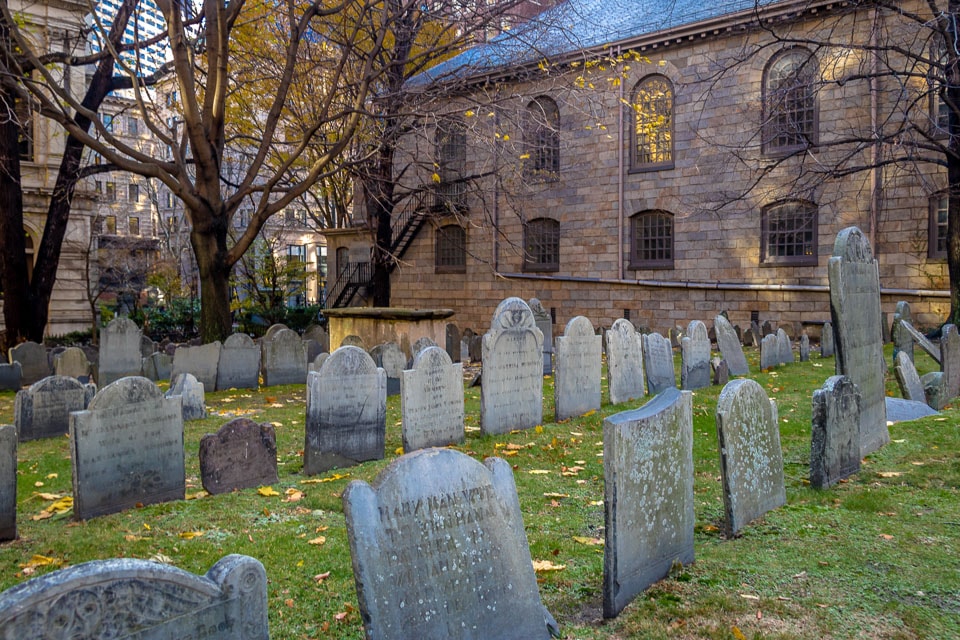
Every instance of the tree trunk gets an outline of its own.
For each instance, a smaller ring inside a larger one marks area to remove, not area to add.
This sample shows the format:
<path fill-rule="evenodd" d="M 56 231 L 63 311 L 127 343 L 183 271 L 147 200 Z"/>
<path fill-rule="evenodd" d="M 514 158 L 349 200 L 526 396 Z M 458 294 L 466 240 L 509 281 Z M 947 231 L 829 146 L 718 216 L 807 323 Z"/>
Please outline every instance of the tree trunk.
<path fill-rule="evenodd" d="M 232 318 L 230 306 L 230 292 L 229 279 L 232 265 L 227 264 L 227 233 L 225 224 L 213 224 L 207 229 L 197 229 L 199 225 L 195 225 L 190 235 L 199 270 L 201 315 L 200 320 L 200 334 L 204 344 L 219 340 L 223 342 L 232 332 Z"/>

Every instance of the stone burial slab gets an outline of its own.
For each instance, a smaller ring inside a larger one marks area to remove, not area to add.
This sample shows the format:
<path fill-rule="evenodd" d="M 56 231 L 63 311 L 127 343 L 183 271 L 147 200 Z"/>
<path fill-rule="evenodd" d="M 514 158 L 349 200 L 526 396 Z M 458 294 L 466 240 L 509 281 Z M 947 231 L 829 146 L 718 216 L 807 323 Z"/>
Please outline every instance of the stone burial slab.
<path fill-rule="evenodd" d="M 642 336 L 643 352 L 643 359 L 646 376 L 647 390 L 650 395 L 656 395 L 667 388 L 676 388 L 676 375 L 674 367 L 674 355 L 670 340 L 658 333 L 650 333 Z"/>
<path fill-rule="evenodd" d="M 545 309 L 539 299 L 531 298 L 528 303 L 532 311 L 537 328 L 541 330 L 543 338 L 543 371 L 544 375 L 552 375 L 553 371 L 553 364 L 552 360 L 554 348 L 553 329 L 553 323 L 551 314 Z"/>
<path fill-rule="evenodd" d="M 440 447 L 452 444 L 458 444 L 464 442 L 464 396 L 462 364 L 452 362 L 446 351 L 437 346 L 429 346 L 416 353 L 412 369 L 402 371 L 401 388 L 402 441 L 404 451 L 409 452 L 430 447 Z"/>
<path fill-rule="evenodd" d="M 401 456 L 378 474 L 373 486 L 358 480 L 351 482 L 343 493 L 344 510 L 361 617 L 369 640 L 443 639 L 478 640 L 548 640 L 557 625 L 540 600 L 511 467 L 501 458 L 489 458 L 483 464 L 464 454 L 450 449 L 427 449 Z"/>
<path fill-rule="evenodd" d="M 17 430 L 14 425 L 0 425 L 0 541 L 9 541 L 17 538 L 16 514 L 17 510 L 16 498 L 17 494 L 17 449 L 18 439 Z"/>
<path fill-rule="evenodd" d="M 891 332 L 891 336 L 894 346 L 893 357 L 895 361 L 898 353 L 902 351 L 906 353 L 909 359 L 913 362 L 914 356 L 914 342 L 913 338 L 910 334 L 901 324 L 905 321 L 912 324 L 913 321 L 909 303 L 905 301 L 899 301 L 896 306 Z"/>
<path fill-rule="evenodd" d="M 408 359 L 399 345 L 394 342 L 386 342 L 373 348 L 370 353 L 375 365 L 383 369 L 387 377 L 387 396 L 400 395 L 400 380 L 402 373 L 407 367 Z M 418 352 L 414 343 L 414 353 Z M 437 346 L 431 339 L 432 346 Z M 425 343 L 421 342 L 421 348 Z"/>
<path fill-rule="evenodd" d="M 926 403 L 926 398 L 923 384 L 918 374 L 913 361 L 905 350 L 900 349 L 894 357 L 895 365 L 895 373 L 902 396 L 909 400 L 922 402 Z"/>
<path fill-rule="evenodd" d="M 791 338 L 783 328 L 778 328 L 776 333 L 778 357 L 780 364 L 790 364 L 795 362 Z"/>
<path fill-rule="evenodd" d="M 64 376 L 49 376 L 25 389 L 17 392 L 14 411 L 15 421 L 20 440 L 25 441 L 65 435 L 69 430 L 69 416 L 71 412 L 84 410 L 89 400 L 85 386 L 75 378 Z"/>
<path fill-rule="evenodd" d="M 22 368 L 20 362 L 8 363 L 0 363 L 0 390 L 19 390 L 22 386 Z"/>
<path fill-rule="evenodd" d="M 857 386 L 861 394 L 860 456 L 865 457 L 890 441 L 885 412 L 885 375 L 887 367 L 883 352 L 880 307 L 880 289 L 878 267 L 867 239 L 857 227 L 850 227 L 841 231 L 836 238 L 833 255 L 828 262 L 831 314 L 836 342 L 836 373 L 850 378 Z"/>
<path fill-rule="evenodd" d="M 831 376 L 824 384 L 822 388 L 814 391 L 812 397 L 812 438 L 810 464 L 810 483 L 813 488 L 824 489 L 858 472 L 860 468 L 859 429 L 861 396 L 855 384 L 846 376 Z"/>
<path fill-rule="evenodd" d="M 173 365 L 170 376 L 172 380 L 182 373 L 192 374 L 206 389 L 212 392 L 216 389 L 218 374 L 218 366 L 221 355 L 221 344 L 218 340 L 214 342 L 199 346 L 181 346 L 176 349 L 173 360 Z"/>
<path fill-rule="evenodd" d="M 220 350 L 219 360 L 217 368 L 216 390 L 224 390 L 232 388 L 243 389 L 257 389 L 259 385 L 260 347 L 247 334 L 235 333 L 226 338 Z"/>
<path fill-rule="evenodd" d="M 742 348 L 741 342 L 729 320 L 721 314 L 715 317 L 714 322 L 717 343 L 720 351 L 731 375 L 740 376 L 749 375 L 750 371 Z"/>
<path fill-rule="evenodd" d="M 681 341 L 681 389 L 692 390 L 711 386 L 711 370 L 710 366 L 711 350 L 711 344 L 705 324 L 698 320 L 693 320 L 689 324 L 686 332 Z"/>
<path fill-rule="evenodd" d="M 641 333 L 637 333 L 632 323 L 628 320 L 621 318 L 616 320 L 606 334 L 607 367 L 608 377 L 608 391 L 611 404 L 617 404 L 644 396 L 644 371 Z"/>
<path fill-rule="evenodd" d="M 165 395 L 169 398 L 180 395 L 183 421 L 199 420 L 207 417 L 205 402 L 205 389 L 203 383 L 199 381 L 191 373 L 180 373 L 173 380 L 169 389 Z"/>
<path fill-rule="evenodd" d="M 101 332 L 97 381 L 100 386 L 105 386 L 123 377 L 130 376 L 140 376 L 142 368 L 142 357 L 140 349 L 141 330 L 133 321 L 125 317 L 114 318 Z"/>
<path fill-rule="evenodd" d="M 9 362 L 19 362 L 21 366 L 23 385 L 30 385 L 50 375 L 51 371 L 46 350 L 43 345 L 28 341 L 17 345 L 9 350 Z"/>
<path fill-rule="evenodd" d="M 771 510 L 781 506 L 786 502 L 783 468 L 783 460 L 778 425 L 778 414 L 776 408 L 760 385 L 752 379 L 737 379 L 727 384 L 719 395 L 716 413 L 716 424 L 719 444 L 725 517 L 724 521 L 726 537 L 734 537 L 747 524 Z"/>
<path fill-rule="evenodd" d="M 199 462 L 202 487 L 210 494 L 226 493 L 236 490 L 278 483 L 276 432 L 270 423 L 259 424 L 247 418 L 237 418 L 225 424 L 214 434 L 206 434 L 201 438 L 199 448 Z"/>
<path fill-rule="evenodd" d="M 820 342 L 820 352 L 821 358 L 833 357 L 835 353 L 835 340 L 832 322 L 825 322 L 821 333 Z"/>
<path fill-rule="evenodd" d="M 121 638 L 131 640 L 269 640 L 267 582 L 263 565 L 253 557 L 229 555 L 221 559 L 202 577 L 174 567 L 151 561 L 124 558 L 91 561 L 31 579 L 0 593 L 0 627 L 4 638 L 39 640 Z"/>
<path fill-rule="evenodd" d="M 533 315 L 527 303 L 516 297 L 510 297 L 500 303 L 494 313 L 490 329 L 482 338 L 481 434 L 501 434 L 512 430 L 532 428 L 542 423 L 543 391 L 543 369 L 542 332 L 536 327 Z"/>
<path fill-rule="evenodd" d="M 85 352 L 78 347 L 68 347 L 62 352 L 54 357 L 54 375 L 73 377 L 85 382 L 90 380 L 91 376 L 92 366 L 88 360 Z"/>
<path fill-rule="evenodd" d="M 692 393 L 671 388 L 664 391 L 641 408 L 607 417 L 604 422 L 605 537 L 603 583 L 603 616 L 613 618 L 642 591 L 667 575 L 675 562 L 686 564 L 694 562 L 694 493 Z"/>
<path fill-rule="evenodd" d="M 265 336 L 261 343 L 261 369 L 265 386 L 271 386 L 285 384 L 305 384 L 307 372 L 307 358 L 303 343 L 300 337 L 296 332 L 289 329 L 279 329 L 273 333 L 269 339 Z"/>
<path fill-rule="evenodd" d="M 555 414 L 558 422 L 567 418 L 582 415 L 592 410 L 599 410 L 601 406 L 601 383 L 602 339 L 597 335 L 591 322 L 585 316 L 576 316 L 567 323 L 563 335 L 556 338 L 555 357 L 556 355 L 554 388 Z"/>
<path fill-rule="evenodd" d="M 106 386 L 94 397 L 85 411 L 72 413 L 70 417 L 70 438 L 73 469 L 74 512 L 77 518 L 83 520 L 129 509 L 135 506 L 184 499 L 185 485 L 183 423 L 179 397 L 166 398 L 154 383 L 143 377 L 126 377 Z"/>
<path fill-rule="evenodd" d="M 386 408 L 386 375 L 362 348 L 351 346 L 338 348 L 328 357 L 319 372 L 310 373 L 307 383 L 306 426 L 304 457 L 304 473 L 310 475 L 341 467 L 351 466 L 364 461 L 382 459 L 384 455 Z"/>

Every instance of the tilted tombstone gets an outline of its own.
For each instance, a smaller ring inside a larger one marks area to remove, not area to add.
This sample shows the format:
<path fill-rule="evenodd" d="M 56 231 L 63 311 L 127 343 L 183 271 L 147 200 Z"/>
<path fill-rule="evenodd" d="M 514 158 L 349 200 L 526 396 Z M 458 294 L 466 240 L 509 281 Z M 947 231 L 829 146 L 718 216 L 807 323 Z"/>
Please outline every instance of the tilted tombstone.
<path fill-rule="evenodd" d="M 835 345 L 833 326 L 831 322 L 825 322 L 821 333 L 820 344 L 820 352 L 821 358 L 834 357 L 835 351 L 834 343 Z"/>
<path fill-rule="evenodd" d="M 781 365 L 779 343 L 776 334 L 768 334 L 762 338 L 760 348 L 760 362 L 761 370 L 766 370 L 774 368 Z"/>
<path fill-rule="evenodd" d="M 206 419 L 205 392 L 205 385 L 190 373 L 179 373 L 171 382 L 171 386 L 165 395 L 169 398 L 176 396 L 181 396 L 182 420 L 187 421 Z"/>
<path fill-rule="evenodd" d="M 166 380 L 170 379 L 173 366 L 173 358 L 163 352 L 155 352 L 148 357 L 142 359 L 142 375 L 153 381 Z"/>
<path fill-rule="evenodd" d="M 955 325 L 947 324 L 942 327 L 942 333 L 940 341 L 941 365 L 946 394 L 950 400 L 960 395 L 960 336 Z"/>
<path fill-rule="evenodd" d="M 601 366 L 602 356 L 600 336 L 596 335 L 591 322 L 583 316 L 576 316 L 567 323 L 563 335 L 556 338 L 555 354 L 556 358 L 554 392 L 556 418 L 558 422 L 567 418 L 582 415 L 592 410 L 599 410 L 601 406 Z"/>
<path fill-rule="evenodd" d="M 8 363 L 0 363 L 0 390 L 19 390 L 22 386 L 22 368 L 20 362 Z"/>
<path fill-rule="evenodd" d="M 71 412 L 84 410 L 88 400 L 84 385 L 75 378 L 64 376 L 49 376 L 25 389 L 18 391 L 16 396 L 14 414 L 20 441 L 26 441 L 65 435 L 69 430 L 69 416 Z"/>
<path fill-rule="evenodd" d="M 828 262 L 831 314 L 836 340 L 836 373 L 851 378 L 861 393 L 860 455 L 864 457 L 889 442 L 889 431 L 886 423 L 885 402 L 885 374 L 887 367 L 883 352 L 880 310 L 880 291 L 878 267 L 867 239 L 857 227 L 850 227 L 841 231 L 836 238 L 833 255 Z"/>
<path fill-rule="evenodd" d="M 734 329 L 723 315 L 718 315 L 714 320 L 714 325 L 718 347 L 726 362 L 730 374 L 740 376 L 749 375 L 750 371 L 740 342 Z"/>
<path fill-rule="evenodd" d="M 681 388 L 687 390 L 693 390 L 710 386 L 711 380 L 710 360 L 711 354 L 711 345 L 705 324 L 698 320 L 694 320 L 689 323 L 686 334 L 681 341 Z"/>
<path fill-rule="evenodd" d="M 717 402 L 716 421 L 720 455 L 723 497 L 725 510 L 724 526 L 727 537 L 733 537 L 747 524 L 771 510 L 782 506 L 786 502 L 782 456 L 776 407 L 759 384 L 751 379 L 736 379 L 727 384 L 721 392 Z"/>
<path fill-rule="evenodd" d="M 641 334 L 637 333 L 632 323 L 628 320 L 621 318 L 616 320 L 606 334 L 608 391 L 611 404 L 617 404 L 644 396 L 644 370 Z"/>
<path fill-rule="evenodd" d="M 269 339 L 265 337 L 261 342 L 261 369 L 265 386 L 270 386 L 286 384 L 304 384 L 306 380 L 307 368 L 307 362 L 306 355 L 301 338 L 297 333 L 289 329 L 278 329 Z"/>
<path fill-rule="evenodd" d="M 462 364 L 453 364 L 446 351 L 437 346 L 428 346 L 416 353 L 412 369 L 403 371 L 401 381 L 402 444 L 405 452 L 431 447 L 438 447 L 462 443 L 464 439 L 464 394 Z"/>
<path fill-rule="evenodd" d="M 310 325 L 303 334 L 303 338 L 307 340 L 313 340 L 319 343 L 321 351 L 329 351 L 329 335 L 323 327 L 319 325 Z"/>
<path fill-rule="evenodd" d="M 402 373 L 407 367 L 408 359 L 398 344 L 394 342 L 387 342 L 373 348 L 370 353 L 375 365 L 383 369 L 386 375 L 388 396 L 395 396 L 400 394 L 400 380 Z"/>
<path fill-rule="evenodd" d="M 915 401 L 926 402 L 926 397 L 923 384 L 918 374 L 913 361 L 904 350 L 900 350 L 895 357 L 895 373 L 901 393 L 904 398 Z"/>
<path fill-rule="evenodd" d="M 184 499 L 185 485 L 183 423 L 179 397 L 166 398 L 154 383 L 143 377 L 126 377 L 106 386 L 94 397 L 85 411 L 72 413 L 70 417 L 70 438 L 73 469 L 74 512 L 78 519 L 83 520 L 129 509 L 135 506 Z"/>
<path fill-rule="evenodd" d="M 541 330 L 543 346 L 543 371 L 544 375 L 551 375 L 553 372 L 553 364 L 552 359 L 554 346 L 553 333 L 553 323 L 551 314 L 544 308 L 539 299 L 531 298 L 528 303 L 532 311 L 537 328 Z"/>
<path fill-rule="evenodd" d="M 272 340 L 277 333 L 282 330 L 289 330 L 289 327 L 286 325 L 281 323 L 277 323 L 270 326 L 264 334 L 261 339 L 265 341 L 268 340 Z"/>
<path fill-rule="evenodd" d="M 360 348 L 366 350 L 366 348 L 363 339 L 359 336 L 351 334 L 344 337 L 342 341 L 340 346 L 355 346 Z"/>
<path fill-rule="evenodd" d="M 912 324 L 912 317 L 909 303 L 905 301 L 899 301 L 896 306 L 891 333 L 892 340 L 894 345 L 893 357 L 896 361 L 897 354 L 902 351 L 906 353 L 909 359 L 913 362 L 914 356 L 914 341 L 912 335 L 901 324 L 905 321 Z"/>
<path fill-rule="evenodd" d="M 224 390 L 233 388 L 242 389 L 257 389 L 259 385 L 259 372 L 261 355 L 259 346 L 247 334 L 235 333 L 226 338 L 221 348 L 217 371 L 216 390 Z"/>
<path fill-rule="evenodd" d="M 812 435 L 810 465 L 810 483 L 813 488 L 825 489 L 860 470 L 860 454 L 859 417 L 861 400 L 859 391 L 854 383 L 846 376 L 831 376 L 824 384 L 822 388 L 814 391 L 812 397 Z"/>
<path fill-rule="evenodd" d="M 500 303 L 494 313 L 489 331 L 482 337 L 483 355 L 483 380 L 481 388 L 481 434 L 498 434 L 517 429 L 527 429 L 541 424 L 543 400 L 543 370 L 542 333 L 535 325 L 533 315 L 527 303 L 516 297 L 510 297 Z"/>
<path fill-rule="evenodd" d="M 201 346 L 181 346 L 175 351 L 171 373 L 171 380 L 183 373 L 192 374 L 197 380 L 203 384 L 205 389 L 212 392 L 216 389 L 218 374 L 218 366 L 221 354 L 221 344 L 218 340 Z"/>
<path fill-rule="evenodd" d="M 45 347 L 37 343 L 28 341 L 17 345 L 9 350 L 9 361 L 21 363 L 22 385 L 30 385 L 49 376 L 51 371 Z"/>
<path fill-rule="evenodd" d="M 776 333 L 777 343 L 778 359 L 780 364 L 792 364 L 795 360 L 792 345 L 792 341 L 787 333 L 783 328 L 779 328 Z"/>
<path fill-rule="evenodd" d="M 209 640 L 268 640 L 267 581 L 263 565 L 254 558 L 229 554 L 217 562 L 203 577 L 153 561 L 125 558 L 91 561 L 34 578 L 0 593 L 0 626 L 5 638 L 48 640 L 67 638 L 99 638 Z"/>
<path fill-rule="evenodd" d="M 18 439 L 17 430 L 14 425 L 0 425 L 0 542 L 17 539 L 16 515 L 17 511 L 16 497 L 17 493 L 17 449 Z"/>
<path fill-rule="evenodd" d="M 83 381 L 89 381 L 91 374 L 91 364 L 88 360 L 85 352 L 81 349 L 77 347 L 69 347 L 54 358 L 54 375 L 67 376 L 79 379 Z"/>
<path fill-rule="evenodd" d="M 800 362 L 805 362 L 809 361 L 810 349 L 810 343 L 808 334 L 805 332 L 801 334 L 800 340 L 799 357 Z"/>
<path fill-rule="evenodd" d="M 323 364 L 329 356 L 329 353 L 320 353 L 308 366 L 308 372 L 320 371 Z"/>
<path fill-rule="evenodd" d="M 647 390 L 650 395 L 656 395 L 667 388 L 676 388 L 676 375 L 674 365 L 674 356 L 673 349 L 669 340 L 658 333 L 650 333 L 642 336 L 643 352 L 643 360 L 646 376 Z"/>
<path fill-rule="evenodd" d="M 209 493 L 214 495 L 236 490 L 278 483 L 277 447 L 274 427 L 269 423 L 259 424 L 248 418 L 237 418 L 225 424 L 214 434 L 206 434 L 201 438 L 199 448 L 199 463 L 202 487 Z"/>
<path fill-rule="evenodd" d="M 428 449 L 401 456 L 378 474 L 373 486 L 358 480 L 351 482 L 343 493 L 344 510 L 361 617 L 369 640 L 429 638 L 548 640 L 557 624 L 541 603 L 510 464 L 499 458 L 488 458 L 483 464 L 462 453 L 448 449 Z"/>
<path fill-rule="evenodd" d="M 445 324 L 445 349 L 450 357 L 452 362 L 456 363 L 461 361 L 461 337 L 459 329 L 456 324 L 450 323 Z"/>
<path fill-rule="evenodd" d="M 605 537 L 603 583 L 603 616 L 613 618 L 642 591 L 668 574 L 676 561 L 686 565 L 694 561 L 694 493 L 692 393 L 671 388 L 662 392 L 641 408 L 607 417 L 604 422 Z"/>
<path fill-rule="evenodd" d="M 319 372 L 311 373 L 307 382 L 306 427 L 303 470 L 305 474 L 312 475 L 338 467 L 350 466 L 366 461 L 384 458 L 386 406 L 386 375 L 362 348 L 351 346 L 337 348 L 327 359 Z"/>
<path fill-rule="evenodd" d="M 114 318 L 101 332 L 97 383 L 103 387 L 123 377 L 140 375 L 142 367 L 140 347 L 141 330 L 133 321 L 125 317 Z"/>

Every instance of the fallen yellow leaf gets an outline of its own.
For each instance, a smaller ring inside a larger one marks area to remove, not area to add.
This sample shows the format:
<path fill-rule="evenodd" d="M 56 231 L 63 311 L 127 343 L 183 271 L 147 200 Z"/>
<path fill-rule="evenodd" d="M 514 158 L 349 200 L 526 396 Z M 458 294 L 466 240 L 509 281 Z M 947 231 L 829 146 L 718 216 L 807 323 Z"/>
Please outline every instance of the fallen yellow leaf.
<path fill-rule="evenodd" d="M 260 495 L 266 497 L 270 497 L 282 495 L 271 487 L 265 486 L 259 488 L 257 490 Z"/>

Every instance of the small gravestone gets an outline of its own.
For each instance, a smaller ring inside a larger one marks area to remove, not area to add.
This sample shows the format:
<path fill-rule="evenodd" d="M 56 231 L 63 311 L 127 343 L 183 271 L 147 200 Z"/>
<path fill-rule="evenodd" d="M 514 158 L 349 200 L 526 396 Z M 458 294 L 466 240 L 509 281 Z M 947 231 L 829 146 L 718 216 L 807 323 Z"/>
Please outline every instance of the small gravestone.
<path fill-rule="evenodd" d="M 217 371 L 216 390 L 224 390 L 233 388 L 242 389 L 257 389 L 259 385 L 259 372 L 261 355 L 259 346 L 247 334 L 236 333 L 227 337 L 221 348 Z"/>
<path fill-rule="evenodd" d="M 86 407 L 88 399 L 84 386 L 75 378 L 64 376 L 49 376 L 25 389 L 17 392 L 14 411 L 16 427 L 21 441 L 26 441 L 65 435 L 69 430 L 69 416 L 71 412 L 81 411 Z"/>
<path fill-rule="evenodd" d="M 720 453 L 722 485 L 725 514 L 724 524 L 726 537 L 733 537 L 747 524 L 769 511 L 785 504 L 786 499 L 777 410 L 761 386 L 752 379 L 736 379 L 727 384 L 721 392 L 717 403 L 716 422 Z"/>
<path fill-rule="evenodd" d="M 800 340 L 799 357 L 800 362 L 805 362 L 809 361 L 810 353 L 810 343 L 808 334 L 805 332 L 801 334 Z"/>
<path fill-rule="evenodd" d="M 201 438 L 199 448 L 199 461 L 202 487 L 210 494 L 225 493 L 236 490 L 278 483 L 276 435 L 273 426 L 268 423 L 259 424 L 247 418 L 237 418 L 225 424 L 214 434 L 206 434 Z"/>
<path fill-rule="evenodd" d="M 739 340 L 734 329 L 723 315 L 718 315 L 714 320 L 714 325 L 718 347 L 728 367 L 730 374 L 741 376 L 749 375 L 750 371 Z"/>
<path fill-rule="evenodd" d="M 388 396 L 395 396 L 400 394 L 400 378 L 407 365 L 407 358 L 398 344 L 394 342 L 387 342 L 373 348 L 370 353 L 376 366 L 382 368 L 386 375 Z M 430 342 L 435 346 L 432 340 Z"/>
<path fill-rule="evenodd" d="M 122 377 L 140 375 L 142 366 L 140 348 L 141 330 L 133 321 L 125 317 L 114 318 L 101 332 L 97 381 L 100 386 L 105 386 Z"/>
<path fill-rule="evenodd" d="M 283 330 L 289 330 L 289 327 L 286 325 L 281 323 L 277 323 L 270 326 L 267 330 L 262 337 L 262 341 L 272 340 L 279 331 Z"/>
<path fill-rule="evenodd" d="M 820 344 L 820 354 L 822 358 L 832 357 L 835 353 L 834 342 L 834 337 L 833 326 L 831 322 L 825 322 L 821 333 Z"/>
<path fill-rule="evenodd" d="M 904 321 L 912 324 L 913 321 L 909 303 L 905 301 L 899 301 L 896 306 L 891 333 L 892 340 L 894 345 L 893 357 L 896 361 L 897 354 L 902 351 L 906 353 L 909 359 L 913 362 L 914 356 L 914 341 L 912 335 L 901 325 Z"/>
<path fill-rule="evenodd" d="M 642 397 L 644 393 L 644 381 L 642 343 L 642 338 L 629 320 L 621 318 L 616 320 L 606 334 L 607 365 L 608 375 L 608 389 L 611 405 Z"/>
<path fill-rule="evenodd" d="M 268 640 L 267 581 L 263 565 L 253 558 L 230 554 L 217 562 L 205 576 L 199 576 L 158 562 L 128 558 L 92 561 L 36 577 L 0 593 L 0 630 L 5 638 L 22 640 L 103 639 Z"/>
<path fill-rule="evenodd" d="M 84 381 L 89 381 L 91 374 L 91 364 L 88 360 L 85 352 L 81 349 L 77 347 L 68 347 L 54 358 L 54 371 L 55 375 L 72 377 Z"/>
<path fill-rule="evenodd" d="M 323 364 L 329 356 L 329 353 L 320 353 L 308 366 L 308 372 L 320 371 Z"/>
<path fill-rule="evenodd" d="M 351 334 L 344 337 L 341 342 L 341 346 L 355 346 L 360 348 L 366 350 L 366 348 L 363 339 L 359 336 Z"/>
<path fill-rule="evenodd" d="M 532 298 L 528 303 L 532 311 L 537 328 L 541 330 L 543 338 L 543 375 L 551 375 L 553 372 L 553 364 L 552 360 L 553 352 L 553 324 L 551 315 L 542 305 L 538 298 Z"/>
<path fill-rule="evenodd" d="M 4 363 L 0 363 L 0 390 L 19 390 L 22 386 L 22 368 L 20 362 L 15 362 L 10 364 Z"/>
<path fill-rule="evenodd" d="M 761 370 L 766 370 L 774 368 L 781 365 L 779 345 L 777 337 L 774 333 L 762 337 L 760 348 L 760 364 Z"/>
<path fill-rule="evenodd" d="M 22 379 L 22 385 L 30 385 L 49 376 L 51 372 L 46 350 L 41 344 L 29 341 L 17 345 L 9 350 L 9 361 L 21 363 Z"/>
<path fill-rule="evenodd" d="M 913 362 L 905 350 L 900 350 L 895 357 L 895 374 L 903 397 L 910 400 L 922 402 L 926 403 L 926 397 L 923 384 L 917 372 Z"/>
<path fill-rule="evenodd" d="M 319 343 L 321 351 L 329 351 L 329 336 L 325 328 L 319 325 L 310 325 L 303 334 L 303 339 L 308 340 L 313 340 Z"/>
<path fill-rule="evenodd" d="M 359 347 L 348 346 L 337 349 L 325 362 L 319 372 L 311 373 L 307 383 L 306 429 L 303 473 L 311 475 L 339 467 L 351 466 L 364 461 L 382 459 L 384 455 L 386 408 L 386 376 L 383 370 L 377 367 L 371 357 Z"/>
<path fill-rule="evenodd" d="M 360 612 L 368 640 L 440 638 L 523 640 L 549 640 L 556 623 L 541 603 L 510 464 L 499 458 L 487 459 L 483 464 L 462 453 L 448 449 L 427 449 L 404 455 L 379 473 L 372 487 L 359 479 L 350 483 L 342 495 Z"/>
<path fill-rule="evenodd" d="M 650 395 L 656 395 L 667 388 L 676 388 L 676 376 L 674 366 L 674 354 L 669 340 L 658 333 L 650 333 L 642 336 L 643 350 L 643 360 L 646 376 L 647 390 Z"/>
<path fill-rule="evenodd" d="M 438 346 L 429 346 L 416 353 L 412 369 L 403 371 L 401 381 L 402 440 L 404 452 L 408 452 L 429 447 L 438 447 L 462 443 L 464 439 L 464 397 L 462 365 L 452 363 L 447 353 Z"/>
<path fill-rule="evenodd" d="M 261 343 L 261 369 L 265 386 L 270 386 L 286 384 L 304 384 L 306 380 L 307 368 L 306 353 L 300 336 L 295 332 L 289 329 L 279 329 L 273 333 L 269 339 L 265 336 Z"/>
<path fill-rule="evenodd" d="M 822 388 L 814 391 L 812 398 L 812 439 L 810 463 L 810 483 L 812 487 L 822 489 L 828 488 L 840 480 L 858 472 L 860 468 L 859 430 L 860 394 L 855 384 L 846 376 L 831 376 L 825 383 Z"/>
<path fill-rule="evenodd" d="M 605 486 L 605 536 L 603 586 L 603 616 L 613 618 L 644 589 L 667 575 L 676 562 L 687 564 L 694 562 L 694 490 L 692 393 L 671 388 L 664 391 L 641 408 L 607 417 L 604 422 L 603 451 Z"/>
<path fill-rule="evenodd" d="M 17 511 L 16 497 L 17 493 L 17 449 L 18 439 L 17 430 L 14 425 L 1 425 L 0 430 L 0 542 L 17 539 L 16 515 Z"/>
<path fill-rule="evenodd" d="M 171 385 L 165 397 L 181 396 L 182 421 L 206 419 L 205 392 L 205 385 L 190 373 L 180 373 L 171 381 Z"/>
<path fill-rule="evenodd" d="M 730 373 L 726 360 L 721 358 L 711 358 L 711 367 L 713 374 L 712 381 L 713 385 L 721 386 L 725 385 L 729 381 Z"/>
<path fill-rule="evenodd" d="M 681 388 L 687 390 L 693 390 L 710 386 L 711 382 L 710 360 L 711 354 L 711 345 L 705 324 L 698 320 L 694 320 L 689 323 L 686 334 L 681 341 Z"/>
<path fill-rule="evenodd" d="M 148 357 L 142 359 L 142 375 L 153 381 L 166 380 L 170 379 L 173 366 L 173 358 L 163 352 L 155 352 Z"/>
<path fill-rule="evenodd" d="M 558 422 L 567 418 L 582 415 L 592 410 L 599 410 L 601 406 L 601 337 L 596 335 L 591 322 L 583 316 L 576 316 L 567 323 L 563 335 L 556 338 L 555 354 L 556 358 L 554 391 L 556 419 Z"/>
<path fill-rule="evenodd" d="M 453 363 L 461 362 L 461 337 L 460 332 L 456 324 L 450 323 L 445 324 L 445 348 Z"/>
<path fill-rule="evenodd" d="M 221 344 L 218 340 L 201 346 L 181 346 L 175 351 L 171 373 L 171 380 L 184 373 L 192 374 L 206 389 L 212 392 L 216 389 L 218 374 L 218 366 L 221 355 Z"/>
<path fill-rule="evenodd" d="M 780 364 L 792 364 L 795 360 L 791 340 L 788 334 L 783 328 L 779 328 L 776 333 L 778 358 Z"/>
<path fill-rule="evenodd" d="M 435 341 L 428 337 L 421 337 L 415 341 L 411 348 L 411 361 L 416 358 L 417 354 L 425 348 L 433 346 L 439 346 Z"/>
<path fill-rule="evenodd" d="M 960 395 L 960 336 L 955 325 L 947 324 L 942 327 L 942 333 L 940 341 L 941 365 L 946 394 L 950 400 Z"/>
<path fill-rule="evenodd" d="M 70 417 L 70 437 L 73 471 L 74 510 L 77 518 L 82 520 L 130 509 L 136 506 L 183 499 L 185 490 L 183 423 L 179 398 L 166 398 L 155 384 L 143 377 L 128 377 L 104 387 L 89 404 L 86 411 L 72 413 Z"/>
<path fill-rule="evenodd" d="M 527 303 L 515 296 L 504 300 L 499 304 L 493 316 L 490 330 L 482 337 L 483 353 L 483 380 L 481 388 L 481 431 L 484 435 L 505 433 L 517 429 L 527 429 L 541 424 L 543 401 L 543 368 L 542 333 L 535 325 L 533 315 Z"/>

